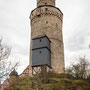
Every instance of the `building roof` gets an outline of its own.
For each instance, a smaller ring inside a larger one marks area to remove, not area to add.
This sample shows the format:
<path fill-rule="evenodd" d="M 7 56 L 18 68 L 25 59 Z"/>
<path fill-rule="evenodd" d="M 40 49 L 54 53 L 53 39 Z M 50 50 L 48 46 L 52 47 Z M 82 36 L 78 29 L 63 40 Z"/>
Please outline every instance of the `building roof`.
<path fill-rule="evenodd" d="M 9 74 L 12 75 L 18 76 L 18 74 L 16 70 L 15 69 Z"/>
<path fill-rule="evenodd" d="M 29 76 L 29 64 L 24 71 L 18 76 L 20 77 L 25 76 Z"/>
<path fill-rule="evenodd" d="M 2 90 L 8 87 L 9 85 L 9 80 L 8 79 L 4 81 L 0 88 L 0 90 Z"/>

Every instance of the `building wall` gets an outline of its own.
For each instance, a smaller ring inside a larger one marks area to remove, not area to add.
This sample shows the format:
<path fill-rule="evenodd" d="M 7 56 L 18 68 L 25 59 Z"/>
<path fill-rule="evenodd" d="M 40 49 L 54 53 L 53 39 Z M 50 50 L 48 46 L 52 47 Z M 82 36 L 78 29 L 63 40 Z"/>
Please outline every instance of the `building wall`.
<path fill-rule="evenodd" d="M 32 39 L 40 36 L 47 35 L 48 39 L 49 38 L 51 42 L 51 62 L 52 70 L 56 72 L 57 73 L 64 73 L 64 66 L 65 68 L 64 61 L 64 47 L 63 40 L 62 29 L 62 25 L 63 15 L 61 11 L 57 8 L 53 6 L 43 5 L 45 6 L 41 6 L 37 8 L 32 11 L 30 16 L 31 24 L 31 42 L 30 55 L 31 53 L 30 58 L 30 65 L 32 62 Z M 30 73 L 32 73 L 31 70 Z"/>
<path fill-rule="evenodd" d="M 50 5 L 55 6 L 55 0 L 37 0 L 37 6 L 46 5 Z"/>
<path fill-rule="evenodd" d="M 9 81 L 7 80 L 5 80 L 2 85 L 1 84 L 0 90 L 4 90 L 5 88 L 9 87 Z"/>

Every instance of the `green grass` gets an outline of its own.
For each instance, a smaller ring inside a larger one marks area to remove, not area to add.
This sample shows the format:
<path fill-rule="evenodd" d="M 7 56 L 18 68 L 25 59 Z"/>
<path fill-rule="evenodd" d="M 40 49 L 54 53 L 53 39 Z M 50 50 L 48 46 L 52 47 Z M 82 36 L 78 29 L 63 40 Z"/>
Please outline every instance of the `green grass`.
<path fill-rule="evenodd" d="M 9 88 L 5 90 L 35 90 L 35 86 L 36 88 L 40 88 L 38 89 L 41 90 L 42 86 L 44 89 L 45 90 L 64 90 L 70 88 L 76 88 L 80 87 L 81 88 L 85 88 L 85 90 L 90 90 L 89 86 L 90 86 L 90 84 L 84 80 L 76 80 L 72 78 L 74 77 L 64 74 L 59 74 L 61 75 L 57 74 L 49 73 L 47 76 L 46 80 L 44 80 L 41 78 L 39 78 L 39 80 L 35 77 L 32 78 L 28 76 L 26 77 L 17 78 L 16 81 L 12 82 L 9 87 Z M 87 89 L 88 87 L 89 89 Z"/>

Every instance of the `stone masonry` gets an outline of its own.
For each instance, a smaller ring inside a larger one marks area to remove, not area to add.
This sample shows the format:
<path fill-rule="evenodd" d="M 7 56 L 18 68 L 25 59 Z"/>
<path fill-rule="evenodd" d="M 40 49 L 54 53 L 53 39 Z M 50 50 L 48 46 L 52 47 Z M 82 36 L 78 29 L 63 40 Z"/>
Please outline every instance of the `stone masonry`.
<path fill-rule="evenodd" d="M 32 11 L 30 15 L 31 25 L 31 40 L 30 55 L 30 76 L 32 72 L 31 68 L 32 58 L 32 39 L 37 37 L 45 35 L 50 39 L 51 43 L 51 63 L 52 71 L 53 71 L 59 74 L 62 73 L 64 73 L 65 66 L 64 63 L 64 47 L 63 40 L 62 29 L 63 17 L 63 13 L 59 10 L 61 9 L 56 8 L 55 5 L 55 0 L 37 0 L 37 8 Z"/>

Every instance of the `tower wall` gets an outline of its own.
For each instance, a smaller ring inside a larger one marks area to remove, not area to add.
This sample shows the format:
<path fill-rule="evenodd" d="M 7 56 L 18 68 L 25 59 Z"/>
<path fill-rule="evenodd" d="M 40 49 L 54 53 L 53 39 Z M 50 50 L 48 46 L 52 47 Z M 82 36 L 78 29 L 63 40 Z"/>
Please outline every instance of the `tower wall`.
<path fill-rule="evenodd" d="M 32 62 L 32 39 L 40 36 L 47 35 L 48 39 L 49 38 L 51 42 L 51 63 L 52 71 L 56 72 L 57 73 L 64 73 L 64 66 L 65 68 L 64 61 L 64 50 L 62 31 L 62 23 L 63 15 L 61 11 L 57 8 L 53 6 L 47 5 L 43 5 L 45 6 L 41 6 L 37 8 L 32 11 L 30 16 L 31 22 L 31 44 L 30 55 L 31 53 L 30 60 L 30 65 Z M 48 1 L 50 0 L 46 0 L 44 1 Z M 43 1 L 45 0 L 40 0 Z M 51 0 L 53 1 L 55 0 Z M 31 74 L 31 71 L 30 72 Z"/>
<path fill-rule="evenodd" d="M 37 5 L 38 7 L 44 5 L 48 5 L 55 6 L 55 0 L 37 0 Z"/>

